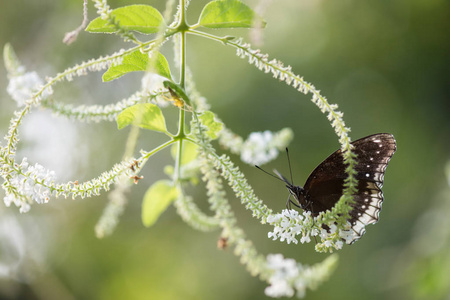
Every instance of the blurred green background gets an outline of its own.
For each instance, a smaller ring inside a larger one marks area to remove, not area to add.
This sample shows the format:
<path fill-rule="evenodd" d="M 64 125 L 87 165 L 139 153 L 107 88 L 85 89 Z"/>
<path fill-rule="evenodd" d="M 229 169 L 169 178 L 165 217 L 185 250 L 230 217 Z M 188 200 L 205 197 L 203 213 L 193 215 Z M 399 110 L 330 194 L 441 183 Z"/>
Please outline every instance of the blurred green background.
<path fill-rule="evenodd" d="M 291 66 L 295 72 L 314 84 L 332 103 L 338 103 L 354 139 L 378 132 L 391 132 L 397 139 L 398 149 L 387 170 L 383 189 L 385 200 L 379 224 L 368 227 L 366 235 L 358 242 L 341 250 L 339 265 L 332 277 L 317 290 L 306 292 L 309 299 L 450 299 L 450 193 L 444 167 L 450 158 L 450 87 L 449 83 L 450 37 L 450 2 L 445 0 L 400 0 L 382 1 L 360 0 L 330 1 L 291 0 L 287 1 L 265 1 L 267 8 L 263 15 L 268 24 L 263 32 L 261 50 Z M 168 150 L 149 161 L 143 173 L 145 177 L 129 194 L 129 204 L 114 235 L 100 240 L 95 237 L 94 227 L 107 201 L 106 196 L 75 201 L 59 199 L 45 205 L 34 205 L 29 214 L 21 215 L 15 207 L 0 207 L 0 299 L 265 299 L 264 290 L 266 284 L 249 275 L 230 249 L 218 250 L 216 244 L 220 232 L 200 233 L 183 223 L 172 207 L 148 230 L 140 222 L 140 205 L 144 190 L 155 180 L 165 178 L 163 167 L 172 163 Z M 303 183 L 312 169 L 340 145 L 326 119 L 305 95 L 261 72 L 236 56 L 233 48 L 191 36 L 188 40 L 188 60 L 199 90 L 211 102 L 212 108 L 231 130 L 245 137 L 253 131 L 293 129 L 295 137 L 290 149 L 295 184 Z M 79 26 L 82 17 L 82 1 L 20 0 L 1 0 L 0 5 L 0 46 L 10 42 L 28 71 L 36 70 L 42 77 L 50 76 L 84 60 L 113 52 L 128 46 L 112 35 L 81 34 L 76 42 L 69 47 L 61 42 L 65 33 Z M 91 179 L 121 160 L 128 130 L 118 131 L 114 123 L 82 124 L 52 117 L 48 111 L 36 110 L 25 121 L 21 134 L 20 155 L 54 170 L 62 181 Z M 59 101 L 76 104 L 115 103 L 140 88 L 140 74 L 132 74 L 107 84 L 101 83 L 101 73 L 58 85 L 54 94 Z M 261 253 L 281 253 L 308 265 L 323 260 L 326 255 L 314 253 L 313 245 L 287 245 L 267 239 L 268 226 L 261 226 L 230 192 L 228 196 L 240 223 Z M 239 163 L 238 157 L 232 156 L 247 176 L 257 195 L 276 211 L 283 210 L 288 193 L 283 185 L 252 167 Z M 0 64 L 0 134 L 4 136 L 16 105 L 6 92 L 7 80 L 3 60 Z M 142 132 L 138 148 L 151 149 L 165 139 L 157 134 Z M 187 20 L 193 25 L 206 1 L 192 0 Z M 151 4 L 163 12 L 166 1 L 110 1 L 113 8 L 132 3 Z M 203 186 L 188 190 L 204 210 L 208 210 Z M 275 168 L 288 175 L 288 166 L 283 154 L 264 168 Z M 214 33 L 246 36 L 249 41 L 249 30 L 228 31 L 224 30 Z M 93 4 L 89 3 L 89 18 L 95 18 Z M 163 50 L 169 58 L 173 54 L 168 44 Z M 245 1 L 252 7 L 257 7 L 260 1 Z M 177 115 L 173 108 L 168 114 Z"/>

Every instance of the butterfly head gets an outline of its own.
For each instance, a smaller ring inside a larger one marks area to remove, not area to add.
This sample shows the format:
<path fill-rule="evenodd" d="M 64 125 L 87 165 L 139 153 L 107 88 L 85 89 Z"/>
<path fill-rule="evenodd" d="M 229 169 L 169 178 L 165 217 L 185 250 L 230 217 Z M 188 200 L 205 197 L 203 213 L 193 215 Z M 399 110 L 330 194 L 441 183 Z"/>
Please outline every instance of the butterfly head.
<path fill-rule="evenodd" d="M 304 188 L 293 184 L 282 175 L 276 170 L 274 170 L 274 172 L 282 181 L 286 183 L 286 187 L 291 195 L 293 196 L 296 201 L 297 201 L 298 205 L 294 203 L 294 205 L 301 207 L 303 209 L 308 209 L 308 204 L 306 200 L 306 196 Z M 293 203 L 292 200 L 291 203 Z"/>
<path fill-rule="evenodd" d="M 291 196 L 292 195 L 296 201 L 298 205 L 296 206 L 298 206 L 304 210 L 310 210 L 310 204 L 306 199 L 306 193 L 303 187 L 290 184 L 286 185 L 286 186 Z"/>
<path fill-rule="evenodd" d="M 282 175 L 277 170 L 273 170 L 274 172 L 277 176 L 273 175 L 274 174 L 269 173 L 258 166 L 256 164 L 255 167 L 256 167 L 265 173 L 284 182 L 290 194 L 290 196 L 293 196 L 297 203 L 293 202 L 289 197 L 287 205 L 290 209 L 290 204 L 292 204 L 296 206 L 305 210 L 311 210 L 307 208 L 309 208 L 310 204 L 307 200 L 308 197 L 306 192 L 304 188 L 300 186 L 297 186 L 292 183 Z"/>

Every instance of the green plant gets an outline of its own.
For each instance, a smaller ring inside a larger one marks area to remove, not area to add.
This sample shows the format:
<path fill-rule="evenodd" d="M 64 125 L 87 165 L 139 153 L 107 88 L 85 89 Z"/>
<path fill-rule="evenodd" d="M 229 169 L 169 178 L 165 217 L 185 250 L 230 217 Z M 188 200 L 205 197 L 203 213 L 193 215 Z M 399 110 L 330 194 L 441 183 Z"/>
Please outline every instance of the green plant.
<path fill-rule="evenodd" d="M 268 237 L 298 244 L 298 234 L 302 243 L 311 242 L 311 236 L 320 238 L 315 250 L 328 253 L 343 247 L 346 236 L 350 234 L 347 219 L 353 192 L 357 184 L 354 174 L 355 157 L 351 149 L 349 132 L 336 105 L 328 102 L 313 85 L 294 73 L 289 66 L 254 49 L 241 38 L 204 33 L 201 28 L 263 28 L 266 22 L 246 5 L 239 0 L 215 0 L 205 6 L 196 24 L 187 25 L 186 16 L 189 1 L 181 0 L 170 24 L 174 1 L 168 1 L 164 16 L 155 8 L 145 5 L 132 5 L 112 10 L 104 0 L 93 0 L 100 16 L 92 21 L 85 30 L 91 32 L 115 34 L 135 46 L 113 54 L 84 62 L 47 79 L 45 85 L 35 72 L 25 72 L 9 43 L 4 47 L 4 57 L 10 78 L 8 90 L 19 106 L 11 121 L 5 144 L 0 147 L 1 174 L 4 180 L 2 187 L 6 193 L 5 202 L 7 206 L 13 203 L 26 213 L 32 203 L 47 203 L 52 197 L 79 198 L 91 197 L 114 188 L 110 195 L 110 201 L 96 227 L 97 237 L 112 234 L 126 203 L 124 192 L 131 184 L 139 182 L 143 178 L 139 174 L 147 161 L 157 152 L 171 147 L 176 163 L 166 169 L 170 179 L 160 180 L 151 185 L 144 197 L 142 209 L 142 221 L 145 226 L 151 226 L 172 202 L 184 221 L 198 230 L 207 231 L 222 228 L 221 238 L 231 246 L 252 275 L 257 276 L 269 283 L 266 294 L 272 296 L 303 296 L 307 288 L 314 288 L 329 276 L 337 263 L 337 256 L 333 255 L 313 266 L 303 265 L 292 259 L 286 259 L 280 254 L 266 256 L 259 254 L 242 229 L 237 226 L 235 217 L 224 192 L 223 180 L 231 187 L 241 202 L 262 224 L 269 223 L 275 227 Z M 257 197 L 243 174 L 226 154 L 219 155 L 211 142 L 215 140 L 232 153 L 239 154 L 244 162 L 252 164 L 263 164 L 277 157 L 293 138 L 292 130 L 287 128 L 275 133 L 269 131 L 252 133 L 246 141 L 232 132 L 209 107 L 207 102 L 196 88 L 186 60 L 186 47 L 189 35 L 196 35 L 236 49 L 237 56 L 245 59 L 260 70 L 287 84 L 302 93 L 312 95 L 311 100 L 327 117 L 339 138 L 348 175 L 344 195 L 331 211 L 324 212 L 314 219 L 308 211 L 301 214 L 291 209 L 276 214 Z M 57 183 L 54 173 L 37 164 L 31 166 L 25 157 L 21 162 L 17 161 L 18 130 L 24 117 L 35 107 L 42 107 L 62 116 L 83 122 L 96 121 L 116 121 L 119 129 L 132 125 L 123 160 L 97 178 L 84 182 Z M 74 106 L 61 103 L 52 97 L 53 88 L 60 82 L 104 70 L 103 81 L 112 81 L 131 72 L 142 71 L 150 84 L 128 98 L 106 106 Z M 185 191 L 185 186 L 197 182 L 200 177 L 205 181 L 211 209 L 215 216 L 205 215 Z M 136 158 L 135 144 L 140 128 L 167 135 L 167 141 L 151 151 L 143 150 Z M 179 108 L 178 132 L 168 132 L 163 111 L 169 104 Z M 160 50 L 162 45 L 170 39 L 174 40 L 175 60 L 172 68 Z M 134 32 L 151 36 L 149 40 L 141 41 Z M 79 32 L 71 32 L 65 41 L 73 41 Z M 176 81 L 171 71 L 176 66 L 180 71 Z M 330 230 L 324 230 L 323 225 L 329 226 Z"/>

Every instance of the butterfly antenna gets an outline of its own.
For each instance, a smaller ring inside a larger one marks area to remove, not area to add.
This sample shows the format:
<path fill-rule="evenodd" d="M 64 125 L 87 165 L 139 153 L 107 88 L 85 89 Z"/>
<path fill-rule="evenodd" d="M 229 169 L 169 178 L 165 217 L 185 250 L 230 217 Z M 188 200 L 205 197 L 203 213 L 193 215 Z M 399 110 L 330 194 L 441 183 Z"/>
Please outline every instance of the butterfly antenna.
<path fill-rule="evenodd" d="M 288 162 L 290 174 L 291 182 L 292 185 L 294 185 L 292 173 L 291 167 L 289 154 L 288 149 L 286 146 L 286 151 Z"/>
<path fill-rule="evenodd" d="M 283 179 L 276 176 L 266 171 L 257 165 L 255 165 L 255 167 L 267 174 L 279 180 L 284 182 L 284 181 Z"/>

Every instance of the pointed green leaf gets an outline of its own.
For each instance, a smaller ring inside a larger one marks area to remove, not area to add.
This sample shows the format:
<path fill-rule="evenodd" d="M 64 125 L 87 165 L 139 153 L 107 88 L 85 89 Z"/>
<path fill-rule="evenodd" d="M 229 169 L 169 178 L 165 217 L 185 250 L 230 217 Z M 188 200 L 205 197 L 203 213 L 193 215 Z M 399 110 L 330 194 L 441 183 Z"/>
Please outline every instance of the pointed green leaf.
<path fill-rule="evenodd" d="M 153 130 L 167 133 L 165 119 L 160 109 L 157 105 L 149 103 L 145 103 L 143 104 L 137 104 L 126 109 L 119 114 L 117 118 L 118 129 L 121 129 L 131 124 L 138 126 L 145 129 Z"/>
<path fill-rule="evenodd" d="M 144 226 L 149 227 L 155 223 L 159 217 L 167 208 L 178 196 L 178 190 L 173 185 L 171 181 L 165 180 L 161 180 L 154 183 L 147 191 L 144 196 L 142 204 L 142 213 L 141 215 Z"/>
<path fill-rule="evenodd" d="M 208 127 L 208 131 L 206 133 L 211 139 L 215 139 L 219 136 L 216 134 L 222 130 L 222 123 L 218 122 L 214 120 L 214 115 L 215 114 L 210 111 L 205 111 L 199 118 L 202 122 L 202 124 Z"/>
<path fill-rule="evenodd" d="M 162 22 L 163 24 L 163 18 L 159 11 L 152 6 L 144 5 L 131 5 L 115 9 L 111 13 L 118 22 L 120 26 L 128 30 L 133 30 L 145 34 L 156 33 L 159 29 Z M 104 33 L 112 33 L 118 30 L 106 20 L 103 20 L 100 16 L 92 21 L 90 23 L 86 29 L 86 31 Z"/>
<path fill-rule="evenodd" d="M 124 56 L 121 64 L 112 66 L 104 73 L 102 78 L 104 82 L 107 82 L 118 78 L 128 73 L 138 71 L 147 71 L 155 73 L 164 77 L 171 80 L 171 75 L 169 66 L 167 61 L 165 57 L 161 53 L 157 52 L 150 53 L 151 57 L 146 53 L 142 53 L 139 49 L 133 52 Z"/>
<path fill-rule="evenodd" d="M 164 77 L 171 80 L 172 79 L 170 70 L 168 62 L 164 55 L 158 52 L 153 52 L 151 57 L 150 58 L 150 64 L 148 67 L 147 71 L 155 73 Z M 153 55 L 157 55 L 154 60 Z"/>
<path fill-rule="evenodd" d="M 202 11 L 199 20 L 199 25 L 209 28 L 250 28 L 254 26 L 254 24 L 261 24 L 261 26 L 265 27 L 266 22 L 250 8 L 239 0 L 217 0 L 208 3 Z"/>

